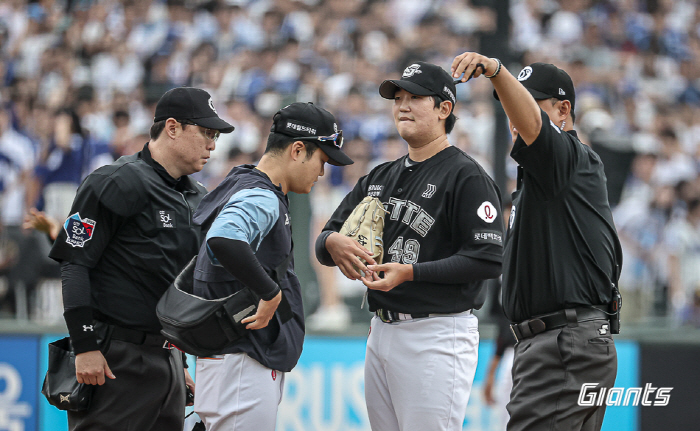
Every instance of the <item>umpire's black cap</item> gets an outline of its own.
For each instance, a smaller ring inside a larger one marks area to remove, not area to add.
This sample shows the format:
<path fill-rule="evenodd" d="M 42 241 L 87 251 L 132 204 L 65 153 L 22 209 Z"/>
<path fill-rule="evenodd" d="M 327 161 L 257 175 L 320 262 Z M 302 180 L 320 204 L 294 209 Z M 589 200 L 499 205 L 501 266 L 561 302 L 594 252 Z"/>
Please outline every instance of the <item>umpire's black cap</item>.
<path fill-rule="evenodd" d="M 234 126 L 221 119 L 215 109 L 210 94 L 206 91 L 201 89 L 189 87 L 177 87 L 166 92 L 160 99 L 157 104 L 155 112 L 154 122 L 165 120 L 169 118 L 173 118 L 177 120 L 188 120 L 197 125 L 210 129 L 217 130 L 223 133 L 229 133 L 234 130 Z"/>
<path fill-rule="evenodd" d="M 339 130 L 335 117 L 329 112 L 311 103 L 295 102 L 281 109 L 274 115 L 270 132 L 282 134 L 300 140 L 314 142 L 329 158 L 328 163 L 338 166 L 343 166 L 353 164 L 353 160 L 342 151 L 343 141 L 342 130 Z"/>
<path fill-rule="evenodd" d="M 576 119 L 574 115 L 575 101 L 575 89 L 571 77 L 563 70 L 558 68 L 552 64 L 537 62 L 523 68 L 517 76 L 518 81 L 525 87 L 536 100 L 553 98 L 570 101 L 572 118 Z M 498 100 L 500 100 L 494 89 L 494 97 Z"/>
<path fill-rule="evenodd" d="M 416 62 L 406 67 L 400 80 L 386 80 L 379 86 L 379 92 L 382 97 L 388 99 L 393 99 L 397 90 L 400 88 L 405 90 L 412 94 L 422 96 L 430 96 L 435 95 L 446 101 L 451 101 L 454 107 L 456 100 L 456 90 L 453 78 L 445 70 L 438 66 L 430 63 L 422 62 Z"/>

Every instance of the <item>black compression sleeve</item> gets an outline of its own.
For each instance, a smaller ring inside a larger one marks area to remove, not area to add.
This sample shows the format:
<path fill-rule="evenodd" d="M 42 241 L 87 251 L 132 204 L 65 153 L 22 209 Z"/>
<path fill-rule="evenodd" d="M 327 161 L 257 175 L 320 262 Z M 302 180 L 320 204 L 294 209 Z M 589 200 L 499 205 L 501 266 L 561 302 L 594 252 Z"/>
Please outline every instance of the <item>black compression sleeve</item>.
<path fill-rule="evenodd" d="M 331 234 L 335 232 L 331 230 L 326 230 L 321 233 L 317 238 L 315 245 L 315 253 L 317 258 L 320 263 L 326 266 L 336 266 L 336 265 L 327 249 L 325 245 L 327 237 Z"/>
<path fill-rule="evenodd" d="M 427 281 L 446 284 L 458 284 L 494 278 L 498 277 L 501 273 L 501 263 L 486 260 L 478 259 L 456 254 L 447 258 L 429 262 L 417 263 L 413 264 L 414 281 Z"/>
<path fill-rule="evenodd" d="M 78 264 L 64 262 L 61 266 L 62 288 L 64 311 L 64 316 L 74 350 L 76 354 L 99 349 L 93 325 L 93 312 L 90 302 L 90 291 L 89 268 Z"/>
<path fill-rule="evenodd" d="M 90 300 L 90 290 L 89 269 L 85 266 L 64 261 L 61 265 L 62 290 L 64 309 L 67 310 L 82 307 L 89 307 L 91 303 Z"/>
<path fill-rule="evenodd" d="M 255 256 L 252 249 L 249 244 L 243 241 L 219 237 L 209 238 L 207 244 L 219 262 L 226 270 L 240 281 L 250 288 L 262 299 L 266 301 L 270 300 L 276 296 L 279 292 L 280 288 L 265 271 Z"/>

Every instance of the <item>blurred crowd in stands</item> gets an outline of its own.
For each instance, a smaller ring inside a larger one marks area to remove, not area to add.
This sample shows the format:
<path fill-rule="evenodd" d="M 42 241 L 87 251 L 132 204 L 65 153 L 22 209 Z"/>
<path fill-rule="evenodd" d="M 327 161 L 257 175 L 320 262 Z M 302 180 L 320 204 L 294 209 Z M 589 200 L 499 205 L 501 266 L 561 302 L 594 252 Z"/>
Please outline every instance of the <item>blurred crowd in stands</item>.
<path fill-rule="evenodd" d="M 595 147 L 606 164 L 610 197 L 625 253 L 620 284 L 624 296 L 623 317 L 629 322 L 660 319 L 671 324 L 700 326 L 700 17 L 700 7 L 695 0 L 519 0 L 504 1 L 430 0 L 4 0 L 0 5 L 0 216 L 0 317 L 17 314 L 18 288 L 32 301 L 60 307 L 60 296 L 41 297 L 35 287 L 45 279 L 56 281 L 57 269 L 46 257 L 50 240 L 21 224 L 47 230 L 44 215 L 63 223 L 77 187 L 88 172 L 121 156 L 139 151 L 147 141 L 155 104 L 165 90 L 182 85 L 202 87 L 211 93 L 219 114 L 237 127 L 234 133 L 221 136 L 210 161 L 198 179 L 211 189 L 237 164 L 253 162 L 262 154 L 274 111 L 293 101 L 312 101 L 336 114 L 345 135 L 345 148 L 356 164 L 343 169 L 331 167 L 312 193 L 311 241 L 315 238 L 331 212 L 360 176 L 377 164 L 406 154 L 405 143 L 396 135 L 388 101 L 379 97 L 378 86 L 384 79 L 397 77 L 412 60 L 426 60 L 448 69 L 454 56 L 468 49 L 503 58 L 512 74 L 531 61 L 552 62 L 570 72 L 576 87 L 576 127 L 583 141 Z M 496 108 L 486 78 L 458 86 L 457 122 L 449 140 L 493 171 L 494 136 Z M 338 270 L 313 266 L 321 291 L 321 306 L 308 323 L 312 328 L 341 330 L 351 321 L 344 297 L 361 295 L 363 286 L 345 282 Z M 480 40 L 499 31 L 509 31 L 510 53 L 481 51 Z M 496 6 L 509 3 L 510 29 L 498 29 Z M 512 191 L 515 166 L 509 158 L 507 168 L 509 178 L 504 197 Z"/>

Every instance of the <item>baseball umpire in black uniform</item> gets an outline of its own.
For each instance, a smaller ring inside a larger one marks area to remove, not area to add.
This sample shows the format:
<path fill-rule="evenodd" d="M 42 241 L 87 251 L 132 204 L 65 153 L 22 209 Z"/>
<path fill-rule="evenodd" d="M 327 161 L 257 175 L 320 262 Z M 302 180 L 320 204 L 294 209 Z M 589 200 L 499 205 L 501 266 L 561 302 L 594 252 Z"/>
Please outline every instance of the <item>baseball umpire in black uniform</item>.
<path fill-rule="evenodd" d="M 405 69 L 401 79 L 384 81 L 379 90 L 381 96 L 394 101 L 392 110 L 397 130 L 408 145 L 408 155 L 378 166 L 360 180 L 336 210 L 317 239 L 316 256 L 323 265 L 337 265 L 348 278 L 362 279 L 368 289 L 369 308 L 377 315 L 372 320 L 365 361 L 365 396 L 372 429 L 384 431 L 433 430 L 461 430 L 475 372 L 479 337 L 477 319 L 470 311 L 483 305 L 484 280 L 500 276 L 504 229 L 499 192 L 494 182 L 476 161 L 449 143 L 447 135 L 454 126 L 455 85 L 449 74 L 437 65 L 417 61 Z M 379 197 L 387 210 L 383 235 L 384 264 L 378 265 L 358 242 L 338 233 L 347 217 L 365 196 Z M 365 267 L 359 258 L 371 263 Z"/>
<path fill-rule="evenodd" d="M 201 89 L 183 87 L 167 91 L 157 104 L 149 141 L 140 152 L 98 169 L 87 177 L 78 189 L 71 211 L 50 253 L 50 257 L 60 262 L 63 285 L 64 316 L 76 356 L 76 375 L 78 382 L 96 385 L 89 411 L 67 413 L 70 430 L 154 430 L 179 430 L 183 428 L 186 384 L 194 391 L 194 384 L 183 364 L 183 355 L 177 349 L 171 349 L 159 332 L 161 328 L 155 312 L 157 302 L 183 266 L 197 253 L 202 240 L 198 227 L 192 223 L 192 213 L 206 192 L 203 186 L 187 176 L 202 169 L 214 148 L 219 134 L 232 132 L 234 127 L 218 117 L 209 94 Z"/>
<path fill-rule="evenodd" d="M 456 57 L 451 68 L 454 76 L 468 75 L 477 68 L 476 76 L 484 75 L 489 77 L 509 119 L 514 141 L 511 157 L 518 162 L 517 190 L 513 194 L 513 204 L 505 246 L 502 302 L 517 341 L 513 369 L 513 388 L 508 409 L 510 417 L 508 431 L 567 430 L 600 430 L 606 406 L 580 406 L 578 400 L 583 383 L 597 383 L 599 388 L 614 386 L 617 368 L 617 354 L 611 334 L 619 330 L 619 296 L 616 286 L 622 261 L 621 249 L 608 201 L 605 176 L 600 158 L 591 148 L 581 143 L 573 129 L 575 98 L 574 86 L 568 74 L 551 64 L 535 63 L 524 68 L 515 79 L 498 60 L 467 52 Z"/>

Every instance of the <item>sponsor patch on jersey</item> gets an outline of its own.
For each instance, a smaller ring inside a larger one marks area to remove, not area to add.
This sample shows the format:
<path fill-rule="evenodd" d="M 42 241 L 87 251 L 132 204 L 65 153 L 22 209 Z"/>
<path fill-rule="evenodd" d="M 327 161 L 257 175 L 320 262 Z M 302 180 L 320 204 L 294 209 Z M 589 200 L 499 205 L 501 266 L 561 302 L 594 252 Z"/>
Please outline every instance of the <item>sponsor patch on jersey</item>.
<path fill-rule="evenodd" d="M 383 189 L 383 185 L 370 185 L 368 188 L 368 194 L 366 195 L 373 197 L 378 197 Z"/>
<path fill-rule="evenodd" d="M 157 223 L 156 223 L 159 228 L 176 228 L 175 212 L 171 210 L 159 210 L 157 213 Z"/>
<path fill-rule="evenodd" d="M 478 209 L 477 214 L 481 219 L 487 223 L 492 223 L 496 220 L 497 216 L 497 212 L 496 208 L 493 204 L 488 201 L 484 201 Z"/>
<path fill-rule="evenodd" d="M 498 231 L 488 230 L 474 230 L 472 235 L 473 243 L 477 244 L 488 243 L 503 246 L 503 237 L 502 233 Z"/>
<path fill-rule="evenodd" d="M 89 241 L 93 236 L 96 223 L 95 221 L 87 218 L 81 218 L 79 212 L 76 213 L 67 218 L 64 224 L 64 229 L 67 235 L 66 242 L 73 247 L 84 247 L 85 242 Z"/>

